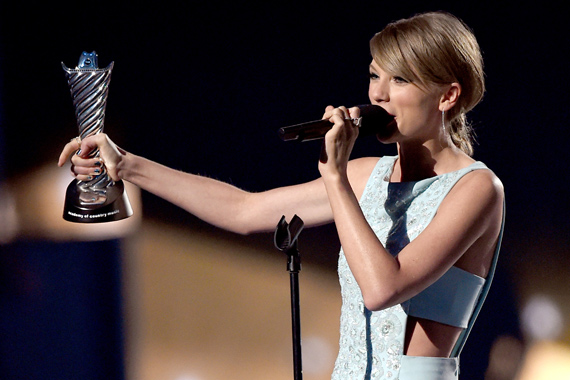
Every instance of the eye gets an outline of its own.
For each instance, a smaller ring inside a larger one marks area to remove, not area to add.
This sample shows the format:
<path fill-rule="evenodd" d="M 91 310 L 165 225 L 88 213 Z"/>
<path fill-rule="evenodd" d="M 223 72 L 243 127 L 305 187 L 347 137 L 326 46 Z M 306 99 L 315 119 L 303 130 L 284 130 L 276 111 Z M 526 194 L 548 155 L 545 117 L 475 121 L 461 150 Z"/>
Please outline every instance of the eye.
<path fill-rule="evenodd" d="M 379 78 L 379 76 L 375 73 L 371 71 L 368 75 L 370 80 L 374 80 Z"/>
<path fill-rule="evenodd" d="M 392 79 L 395 83 L 402 84 L 410 83 L 410 81 L 399 76 L 396 76 L 392 77 Z"/>

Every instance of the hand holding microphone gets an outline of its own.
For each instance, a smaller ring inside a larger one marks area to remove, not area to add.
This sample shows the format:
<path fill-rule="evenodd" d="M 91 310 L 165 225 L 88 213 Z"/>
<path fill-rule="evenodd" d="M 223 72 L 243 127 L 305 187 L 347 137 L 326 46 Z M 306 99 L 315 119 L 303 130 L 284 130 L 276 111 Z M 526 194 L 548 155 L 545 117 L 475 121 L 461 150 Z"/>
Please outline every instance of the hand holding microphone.
<path fill-rule="evenodd" d="M 393 121 L 394 117 L 386 112 L 382 107 L 374 105 L 359 105 L 360 113 L 360 118 L 353 120 L 359 127 L 359 136 L 369 136 L 384 132 L 388 125 Z M 328 119 L 323 120 L 317 120 L 286 127 L 283 127 L 278 130 L 279 137 L 284 141 L 309 141 L 323 138 L 328 131 L 334 126 Z"/>

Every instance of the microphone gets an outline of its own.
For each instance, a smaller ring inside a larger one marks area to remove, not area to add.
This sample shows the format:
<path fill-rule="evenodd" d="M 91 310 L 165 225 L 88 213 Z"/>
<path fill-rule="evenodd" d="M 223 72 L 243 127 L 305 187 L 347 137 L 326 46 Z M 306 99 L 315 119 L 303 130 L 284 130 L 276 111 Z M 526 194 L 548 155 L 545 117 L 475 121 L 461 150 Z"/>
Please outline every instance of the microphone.
<path fill-rule="evenodd" d="M 324 138 L 324 135 L 334 126 L 328 119 L 323 120 L 317 120 L 280 128 L 278 132 L 279 137 L 284 141 L 309 141 Z M 359 105 L 360 113 L 360 122 L 359 137 L 374 135 L 378 133 L 385 132 L 386 127 L 393 121 L 394 117 L 386 112 L 382 107 L 375 105 Z M 359 119 L 353 119 L 354 122 Z"/>

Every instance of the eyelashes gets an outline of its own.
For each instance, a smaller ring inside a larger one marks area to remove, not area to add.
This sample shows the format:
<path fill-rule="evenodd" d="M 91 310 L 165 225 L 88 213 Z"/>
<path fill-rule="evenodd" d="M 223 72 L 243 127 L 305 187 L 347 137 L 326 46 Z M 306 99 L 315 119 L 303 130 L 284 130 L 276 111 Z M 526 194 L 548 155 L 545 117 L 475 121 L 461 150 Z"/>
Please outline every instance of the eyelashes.
<path fill-rule="evenodd" d="M 410 83 L 410 81 L 404 78 L 397 76 L 395 76 L 391 79 L 397 83 Z"/>
<path fill-rule="evenodd" d="M 396 83 L 403 84 L 408 83 L 412 83 L 412 81 L 400 76 L 392 76 L 390 81 L 394 81 Z M 368 74 L 369 80 L 374 80 L 379 79 L 379 75 L 373 72 L 369 72 Z"/>

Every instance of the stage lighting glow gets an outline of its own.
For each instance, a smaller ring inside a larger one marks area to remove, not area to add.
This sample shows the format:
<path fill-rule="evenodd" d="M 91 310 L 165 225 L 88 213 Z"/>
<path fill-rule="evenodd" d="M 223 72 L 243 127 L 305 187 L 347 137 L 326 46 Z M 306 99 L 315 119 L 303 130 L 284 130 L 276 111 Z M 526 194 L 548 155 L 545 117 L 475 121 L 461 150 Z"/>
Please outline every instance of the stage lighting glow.
<path fill-rule="evenodd" d="M 555 340 L 559 338 L 563 332 L 564 324 L 563 316 L 559 307 L 551 298 L 544 295 L 536 295 L 531 297 L 522 310 L 521 318 L 521 322 L 523 330 L 531 339 L 538 340 Z"/>
<path fill-rule="evenodd" d="M 570 379 L 570 348 L 566 345 L 558 343 L 548 342 L 543 341 L 531 346 L 527 353 L 525 362 L 517 379 L 520 380 L 566 380 Z"/>
<path fill-rule="evenodd" d="M 334 351 L 330 344 L 324 338 L 317 336 L 309 336 L 302 339 L 302 356 L 303 372 L 307 374 L 322 374 L 331 370 L 330 365 L 334 360 Z"/>
<path fill-rule="evenodd" d="M 191 375 L 183 375 L 181 376 L 176 378 L 175 380 L 203 380 L 199 378 L 199 377 Z"/>

